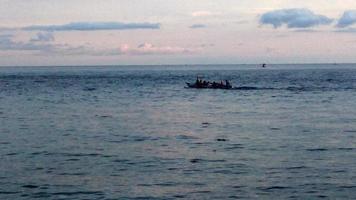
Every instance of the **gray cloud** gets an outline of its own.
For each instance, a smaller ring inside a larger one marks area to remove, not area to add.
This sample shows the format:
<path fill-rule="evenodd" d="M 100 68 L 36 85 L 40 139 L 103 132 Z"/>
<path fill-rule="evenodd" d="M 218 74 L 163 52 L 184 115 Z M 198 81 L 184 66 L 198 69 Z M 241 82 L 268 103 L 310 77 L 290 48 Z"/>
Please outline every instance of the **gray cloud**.
<path fill-rule="evenodd" d="M 54 37 L 52 33 L 48 32 L 42 33 L 44 32 L 40 32 L 35 35 L 37 36 L 33 38 L 29 41 L 36 42 L 45 42 L 54 41 Z"/>
<path fill-rule="evenodd" d="M 74 22 L 70 23 L 61 25 L 34 25 L 21 28 L 22 30 L 35 31 L 86 31 L 107 30 L 120 30 L 141 29 L 159 29 L 161 24 L 157 23 L 146 23 L 148 22 L 140 23 L 131 23 L 111 22 Z"/>
<path fill-rule="evenodd" d="M 285 24 L 289 28 L 305 28 L 312 27 L 320 25 L 326 25 L 332 23 L 333 19 L 331 19 L 325 16 L 315 14 L 311 11 L 310 10 L 301 8 L 302 9 L 284 9 L 272 11 L 263 14 L 260 19 L 260 23 L 263 24 L 268 24 L 273 25 L 274 28 L 278 28 Z"/>
<path fill-rule="evenodd" d="M 190 26 L 189 27 L 189 28 L 194 29 L 202 28 L 206 28 L 207 26 L 204 24 L 194 24 Z"/>
<path fill-rule="evenodd" d="M 12 34 L 3 34 L 1 35 L 0 36 L 0 43 L 2 40 L 9 39 L 10 39 L 14 37 L 14 35 Z"/>
<path fill-rule="evenodd" d="M 356 23 L 356 10 L 348 10 L 346 11 L 345 11 L 340 19 L 338 20 L 337 27 L 342 28 L 347 27 Z"/>
<path fill-rule="evenodd" d="M 47 42 L 55 39 L 49 35 L 37 34 L 37 38 L 33 38 L 26 42 L 18 42 L 13 39 L 14 35 L 9 34 L 5 35 L 0 35 L 0 51 L 29 51 L 34 53 L 34 55 L 52 54 L 67 55 L 91 55 L 95 56 L 112 55 L 116 55 L 120 54 L 120 49 L 98 50 L 95 49 L 86 45 L 73 46 L 66 44 L 54 44 Z"/>
<path fill-rule="evenodd" d="M 207 44 L 202 44 L 198 46 L 203 48 L 207 47 L 213 47 L 216 45 L 212 43 L 205 43 Z"/>
<path fill-rule="evenodd" d="M 248 20 L 239 20 L 234 22 L 237 24 L 247 24 L 248 22 Z"/>
<path fill-rule="evenodd" d="M 144 43 L 139 45 L 135 48 L 130 48 L 129 46 L 125 46 L 122 48 L 120 48 L 120 52 L 121 54 L 136 55 L 150 55 L 155 54 L 160 55 L 175 54 L 179 54 L 194 53 L 195 50 L 181 47 L 173 46 L 156 46 L 152 44 L 148 43 Z"/>
<path fill-rule="evenodd" d="M 340 29 L 335 30 L 335 32 L 340 33 L 356 33 L 356 28 L 348 27 L 350 28 Z"/>
<path fill-rule="evenodd" d="M 52 45 L 48 44 L 40 44 L 32 42 L 17 42 L 13 40 L 13 35 L 0 35 L 0 50 L 6 51 L 13 50 L 30 50 L 37 51 L 35 50 L 44 51 L 48 51 L 52 49 L 53 47 Z"/>
<path fill-rule="evenodd" d="M 167 55 L 180 54 L 193 53 L 197 50 L 192 49 L 174 46 L 156 46 L 149 43 L 145 43 L 141 44 L 136 47 L 131 47 L 126 44 L 116 48 L 98 49 L 88 44 L 86 45 L 73 46 L 68 44 L 54 44 L 50 42 L 55 37 L 51 38 L 48 34 L 39 42 L 38 35 L 36 39 L 32 39 L 26 42 L 19 42 L 14 40 L 14 35 L 8 34 L 0 35 L 0 51 L 27 51 L 31 52 L 35 55 L 64 55 L 68 56 L 79 55 L 102 56 L 132 55 Z M 41 38 L 43 35 L 39 34 Z"/>
<path fill-rule="evenodd" d="M 294 30 L 294 32 L 299 32 L 310 33 L 314 33 L 323 32 L 319 30 L 309 29 L 297 29 L 299 30 Z"/>

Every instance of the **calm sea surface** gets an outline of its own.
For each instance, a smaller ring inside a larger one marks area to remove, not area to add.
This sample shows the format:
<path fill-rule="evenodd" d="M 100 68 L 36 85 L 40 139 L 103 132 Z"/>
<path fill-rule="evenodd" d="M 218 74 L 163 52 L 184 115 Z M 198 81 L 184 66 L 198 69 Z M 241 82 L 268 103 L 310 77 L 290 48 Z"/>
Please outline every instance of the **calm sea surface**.
<path fill-rule="evenodd" d="M 199 67 L 187 66 L 66 67 L 0 67 L 0 199 L 225 199 L 356 199 L 356 65 L 271 65 L 264 69 L 253 65 L 212 65 Z M 198 74 L 209 80 L 231 80 L 235 90 L 185 89 L 185 82 L 193 82 Z"/>

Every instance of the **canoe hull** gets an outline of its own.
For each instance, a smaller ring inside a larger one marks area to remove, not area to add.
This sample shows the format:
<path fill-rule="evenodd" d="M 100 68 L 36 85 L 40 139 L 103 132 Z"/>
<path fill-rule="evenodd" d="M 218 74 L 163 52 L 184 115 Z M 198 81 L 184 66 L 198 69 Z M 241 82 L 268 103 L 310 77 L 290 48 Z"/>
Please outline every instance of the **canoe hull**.
<path fill-rule="evenodd" d="M 204 89 L 232 89 L 232 86 L 219 85 L 215 86 L 211 85 L 198 85 L 186 82 L 186 83 L 189 88 Z"/>

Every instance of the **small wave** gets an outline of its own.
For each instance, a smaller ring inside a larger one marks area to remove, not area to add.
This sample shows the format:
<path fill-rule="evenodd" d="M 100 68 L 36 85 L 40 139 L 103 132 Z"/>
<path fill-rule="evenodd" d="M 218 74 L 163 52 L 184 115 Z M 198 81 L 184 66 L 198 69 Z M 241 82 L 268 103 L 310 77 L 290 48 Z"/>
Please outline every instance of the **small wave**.
<path fill-rule="evenodd" d="M 66 161 L 79 161 L 81 159 L 75 158 L 71 158 L 69 159 L 64 160 Z"/>
<path fill-rule="evenodd" d="M 1 145 L 5 145 L 10 144 L 10 142 L 0 142 Z"/>
<path fill-rule="evenodd" d="M 210 160 L 204 159 L 194 158 L 196 159 L 191 159 L 190 161 L 191 163 L 206 162 L 224 162 L 227 160 Z"/>
<path fill-rule="evenodd" d="M 229 146 L 224 148 L 224 149 L 229 150 L 239 149 L 243 149 L 243 147 L 244 149 L 243 144 L 230 144 Z"/>
<path fill-rule="evenodd" d="M 247 186 L 239 185 L 235 185 L 231 187 L 237 189 L 241 188 L 245 188 Z"/>
<path fill-rule="evenodd" d="M 15 191 L 0 191 L 0 194 L 17 194 L 21 192 Z"/>
<path fill-rule="evenodd" d="M 305 91 L 308 89 L 304 87 L 297 87 L 291 86 L 293 87 L 289 87 L 285 88 L 285 90 L 294 91 Z"/>
<path fill-rule="evenodd" d="M 31 193 L 31 197 L 34 198 L 45 198 L 49 199 L 52 195 L 50 193 L 44 192 L 37 192 L 32 194 Z M 27 196 L 30 196 L 28 194 L 24 194 Z M 21 196 L 23 196 L 22 194 Z"/>
<path fill-rule="evenodd" d="M 19 154 L 15 152 L 6 154 L 8 156 L 13 156 Z"/>
<path fill-rule="evenodd" d="M 36 185 L 27 184 L 29 185 L 24 185 L 21 187 L 25 188 L 34 189 L 40 187 Z"/>
<path fill-rule="evenodd" d="M 81 172 L 77 172 L 73 173 L 60 173 L 57 175 L 64 176 L 84 176 L 88 174 L 89 173 Z"/>
<path fill-rule="evenodd" d="M 52 195 L 62 195 L 66 196 L 81 195 L 103 195 L 105 194 L 101 191 L 77 191 L 73 192 L 60 192 L 52 193 Z"/>
<path fill-rule="evenodd" d="M 242 86 L 240 87 L 235 87 L 232 89 L 237 90 L 262 90 L 267 89 L 265 90 L 270 89 L 274 89 L 272 88 L 266 88 L 260 87 L 246 86 Z"/>
<path fill-rule="evenodd" d="M 249 86 L 241 86 L 239 87 L 235 87 L 231 89 L 236 90 L 286 90 L 297 91 L 301 91 L 305 89 L 302 87 L 288 87 L 284 88 L 270 87 L 265 87 Z"/>
<path fill-rule="evenodd" d="M 186 198 L 186 196 L 184 195 L 175 195 L 172 197 L 177 198 Z"/>
<path fill-rule="evenodd" d="M 263 190 L 261 191 L 266 191 L 277 190 L 290 189 L 290 187 L 284 186 L 272 186 L 268 187 L 260 187 L 257 189 Z"/>
<path fill-rule="evenodd" d="M 171 182 L 165 182 L 163 183 L 158 183 L 154 184 L 154 186 L 167 187 L 171 187 L 179 185 L 179 183 Z"/>
<path fill-rule="evenodd" d="M 113 118 L 113 116 L 111 115 L 95 115 L 95 117 L 104 118 Z"/>
<path fill-rule="evenodd" d="M 345 147 L 341 148 L 336 148 L 339 150 L 347 151 L 351 151 L 355 149 L 356 148 L 350 148 Z"/>
<path fill-rule="evenodd" d="M 151 184 L 144 183 L 141 183 L 137 184 L 137 186 L 144 187 L 149 187 L 153 185 Z"/>
<path fill-rule="evenodd" d="M 226 170 L 222 169 L 223 170 L 216 170 L 211 173 L 222 174 L 232 174 L 234 173 L 230 170 Z"/>
<path fill-rule="evenodd" d="M 122 163 L 126 163 L 131 161 L 127 159 L 116 159 L 111 162 Z"/>
<path fill-rule="evenodd" d="M 93 87 L 88 87 L 83 89 L 85 91 L 93 91 L 97 89 Z"/>
<path fill-rule="evenodd" d="M 301 166 L 288 167 L 285 169 L 289 170 L 287 169 L 304 169 L 309 167 L 303 165 Z"/>
<path fill-rule="evenodd" d="M 344 130 L 344 132 L 349 133 L 356 133 L 356 130 Z"/>
<path fill-rule="evenodd" d="M 195 191 L 189 193 L 191 194 L 202 194 L 211 193 L 211 191 L 207 190 L 204 190 L 200 191 Z"/>
<path fill-rule="evenodd" d="M 283 90 L 295 92 L 315 91 L 319 91 L 336 90 L 349 90 L 356 89 L 353 87 L 336 88 L 322 87 L 311 86 L 309 87 L 297 86 L 279 87 L 266 87 L 248 86 L 241 86 L 239 87 L 233 87 L 232 90 Z"/>
<path fill-rule="evenodd" d="M 308 151 L 328 151 L 328 149 L 324 148 L 314 148 L 310 149 L 305 149 Z"/>
<path fill-rule="evenodd" d="M 181 139 L 185 140 L 188 139 L 186 140 L 193 139 L 200 139 L 198 137 L 187 135 L 179 135 L 175 137 L 177 138 L 175 139 Z"/>
<path fill-rule="evenodd" d="M 166 200 L 167 198 L 156 197 L 150 196 L 140 196 L 136 197 L 124 197 L 121 199 L 130 200 Z"/>
<path fill-rule="evenodd" d="M 217 138 L 216 141 L 228 141 L 228 139 L 222 138 Z"/>
<path fill-rule="evenodd" d="M 346 189 L 351 189 L 356 188 L 356 185 L 342 185 L 344 186 L 340 186 L 339 188 Z"/>
<path fill-rule="evenodd" d="M 336 170 L 332 170 L 332 173 L 347 173 L 347 170 L 342 169 L 338 169 Z"/>
<path fill-rule="evenodd" d="M 293 167 L 287 167 L 286 170 L 292 170 L 301 169 L 305 169 L 309 167 L 303 166 L 295 166 Z"/>

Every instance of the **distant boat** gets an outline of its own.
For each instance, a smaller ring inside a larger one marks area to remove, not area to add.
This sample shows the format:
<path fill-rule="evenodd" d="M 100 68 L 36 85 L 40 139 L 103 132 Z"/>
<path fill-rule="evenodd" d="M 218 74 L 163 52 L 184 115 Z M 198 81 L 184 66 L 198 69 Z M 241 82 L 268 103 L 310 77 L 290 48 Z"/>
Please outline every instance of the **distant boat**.
<path fill-rule="evenodd" d="M 264 62 L 262 65 L 262 68 L 265 68 L 266 66 L 266 64 Z"/>
<path fill-rule="evenodd" d="M 220 83 L 216 82 L 204 81 L 197 79 L 195 83 L 191 83 L 187 82 L 186 83 L 189 88 L 204 89 L 231 89 L 233 88 L 231 84 L 226 79 L 226 83 L 224 84 L 223 85 L 222 80 Z"/>

